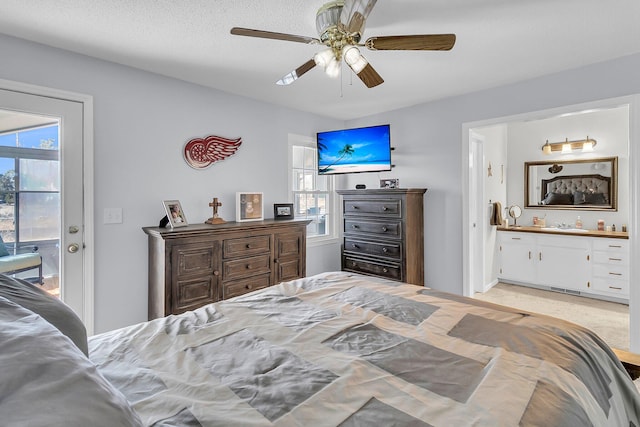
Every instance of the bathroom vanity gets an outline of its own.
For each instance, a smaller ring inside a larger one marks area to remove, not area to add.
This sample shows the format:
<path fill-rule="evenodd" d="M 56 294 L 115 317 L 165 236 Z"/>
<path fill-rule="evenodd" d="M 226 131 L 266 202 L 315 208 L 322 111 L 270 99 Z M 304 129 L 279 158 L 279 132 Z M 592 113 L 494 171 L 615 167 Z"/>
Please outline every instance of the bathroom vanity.
<path fill-rule="evenodd" d="M 629 295 L 629 245 L 627 232 L 611 232 L 591 230 L 545 228 L 523 226 L 519 227 L 498 228 L 498 279 L 502 282 L 519 284 L 571 294 L 610 300 L 618 302 L 628 303 Z"/>

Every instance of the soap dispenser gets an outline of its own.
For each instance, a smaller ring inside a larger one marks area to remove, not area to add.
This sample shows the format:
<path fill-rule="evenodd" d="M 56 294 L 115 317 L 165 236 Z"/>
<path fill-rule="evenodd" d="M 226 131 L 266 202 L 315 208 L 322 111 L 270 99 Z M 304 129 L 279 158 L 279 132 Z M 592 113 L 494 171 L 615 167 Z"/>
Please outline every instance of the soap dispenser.
<path fill-rule="evenodd" d="M 578 229 L 582 229 L 583 224 L 580 216 L 578 216 L 575 223 L 575 228 Z"/>

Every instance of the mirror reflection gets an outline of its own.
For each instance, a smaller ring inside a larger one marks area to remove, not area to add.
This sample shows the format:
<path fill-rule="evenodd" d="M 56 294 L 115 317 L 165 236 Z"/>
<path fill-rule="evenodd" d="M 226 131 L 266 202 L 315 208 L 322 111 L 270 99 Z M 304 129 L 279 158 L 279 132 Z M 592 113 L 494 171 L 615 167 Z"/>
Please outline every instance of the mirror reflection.
<path fill-rule="evenodd" d="M 607 210 L 617 210 L 617 157 L 608 157 L 606 158 L 525 162 L 525 206 L 530 208 L 547 209 Z"/>

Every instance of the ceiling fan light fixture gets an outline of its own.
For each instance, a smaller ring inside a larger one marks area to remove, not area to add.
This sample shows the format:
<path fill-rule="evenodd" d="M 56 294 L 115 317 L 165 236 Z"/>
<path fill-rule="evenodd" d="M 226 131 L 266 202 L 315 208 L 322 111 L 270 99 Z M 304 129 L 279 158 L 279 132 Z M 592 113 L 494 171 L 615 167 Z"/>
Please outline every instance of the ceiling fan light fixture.
<path fill-rule="evenodd" d="M 334 58 L 336 57 L 333 57 L 326 67 L 325 72 L 329 77 L 334 78 L 338 77 L 340 75 L 341 67 L 341 63 Z"/>
<path fill-rule="evenodd" d="M 318 35 L 323 35 L 328 29 L 337 25 L 340 19 L 340 17 L 345 1 L 339 0 L 337 1 L 332 1 L 325 4 L 317 11 L 316 18 L 316 27 Z"/>
<path fill-rule="evenodd" d="M 358 75 L 368 64 L 367 60 L 363 57 L 358 49 L 354 46 L 346 46 L 343 52 L 343 57 L 345 61 L 353 71 Z"/>
<path fill-rule="evenodd" d="M 320 66 L 324 68 L 326 70 L 327 67 L 333 58 L 334 60 L 335 58 L 334 54 L 331 48 L 319 52 L 315 54 L 314 59 L 315 63 Z"/>

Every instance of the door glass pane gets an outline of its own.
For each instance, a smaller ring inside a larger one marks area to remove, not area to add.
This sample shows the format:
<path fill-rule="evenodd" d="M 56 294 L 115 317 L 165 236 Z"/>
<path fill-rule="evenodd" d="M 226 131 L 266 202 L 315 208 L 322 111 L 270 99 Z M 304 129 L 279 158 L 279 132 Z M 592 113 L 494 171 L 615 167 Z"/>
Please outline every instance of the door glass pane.
<path fill-rule="evenodd" d="M 15 242 L 15 206 L 13 203 L 9 204 L 9 203 L 0 202 L 0 233 L 4 242 L 7 243 Z M 11 193 L 12 197 L 15 193 Z"/>
<path fill-rule="evenodd" d="M 55 160 L 46 160 L 20 159 L 19 178 L 19 191 L 59 191 L 60 186 L 59 173 L 59 161 Z"/>
<path fill-rule="evenodd" d="M 29 242 L 41 240 L 47 240 L 58 239 L 60 234 L 60 198 L 58 193 L 21 193 L 19 199 L 19 233 L 21 242 Z"/>

